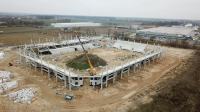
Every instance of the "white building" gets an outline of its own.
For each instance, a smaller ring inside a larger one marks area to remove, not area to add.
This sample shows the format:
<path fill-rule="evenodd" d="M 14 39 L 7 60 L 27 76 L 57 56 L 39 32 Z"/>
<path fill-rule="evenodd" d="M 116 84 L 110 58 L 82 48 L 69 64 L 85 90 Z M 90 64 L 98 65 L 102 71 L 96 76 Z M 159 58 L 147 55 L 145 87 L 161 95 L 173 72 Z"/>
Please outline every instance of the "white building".
<path fill-rule="evenodd" d="M 100 23 L 86 22 L 79 22 L 77 23 L 52 23 L 51 26 L 58 28 L 70 28 L 83 27 L 94 27 L 101 26 L 101 24 Z"/>

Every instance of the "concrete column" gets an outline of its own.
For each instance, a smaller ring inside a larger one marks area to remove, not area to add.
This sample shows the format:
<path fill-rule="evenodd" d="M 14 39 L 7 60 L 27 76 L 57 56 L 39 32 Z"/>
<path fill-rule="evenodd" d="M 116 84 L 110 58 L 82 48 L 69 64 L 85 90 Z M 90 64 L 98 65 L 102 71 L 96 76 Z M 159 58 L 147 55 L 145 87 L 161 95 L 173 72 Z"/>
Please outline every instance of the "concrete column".
<path fill-rule="evenodd" d="M 50 69 L 48 67 L 48 79 L 50 79 Z"/>
<path fill-rule="evenodd" d="M 128 77 L 130 74 L 130 67 L 128 67 Z"/>
<path fill-rule="evenodd" d="M 123 70 L 121 70 L 121 74 L 120 75 L 122 80 Z"/>
<path fill-rule="evenodd" d="M 138 65 L 136 63 L 134 66 L 134 72 L 137 72 Z"/>
<path fill-rule="evenodd" d="M 152 59 L 153 63 L 155 62 L 155 61 L 154 57 L 155 59 L 155 55 Z"/>
<path fill-rule="evenodd" d="M 115 75 L 113 75 L 113 83 L 115 83 Z"/>
<path fill-rule="evenodd" d="M 42 66 L 42 58 L 40 58 L 41 62 L 40 66 L 41 64 L 40 68 L 41 66 L 41 72 L 43 75 Z"/>
<path fill-rule="evenodd" d="M 64 76 L 64 86 L 66 89 L 67 85 L 67 78 L 68 77 Z"/>
<path fill-rule="evenodd" d="M 64 76 L 63 74 L 64 80 L 64 86 L 66 89 L 67 85 L 67 81 L 66 70 L 66 66 L 63 66 L 64 70 Z"/>
<path fill-rule="evenodd" d="M 159 58 L 160 60 L 160 62 L 163 56 L 163 54 L 161 52 Z"/>
<path fill-rule="evenodd" d="M 108 85 L 108 76 L 106 76 L 106 88 Z"/>
<path fill-rule="evenodd" d="M 140 64 L 139 62 L 138 64 L 138 70 L 139 70 L 141 65 Z"/>
<path fill-rule="evenodd" d="M 148 65 L 150 65 L 150 60 L 151 62 L 150 58 L 148 61 Z"/>
<path fill-rule="evenodd" d="M 42 67 L 42 65 L 40 65 L 41 70 L 41 74 L 43 74 Z"/>
<path fill-rule="evenodd" d="M 147 58 L 146 63 L 147 67 L 149 64 L 149 60 Z"/>
<path fill-rule="evenodd" d="M 20 56 L 19 54 L 20 58 L 19 56 L 20 60 L 19 58 L 20 61 L 20 65 L 22 62 L 22 58 L 21 53 L 21 49 L 19 49 Z"/>
<path fill-rule="evenodd" d="M 101 75 L 101 91 L 103 88 L 103 77 Z"/>
<path fill-rule="evenodd" d="M 161 60 L 159 60 L 160 56 L 158 55 L 157 55 L 157 62 Z"/>
<path fill-rule="evenodd" d="M 57 71 L 55 71 L 56 81 L 57 83 L 58 80 Z"/>
<path fill-rule="evenodd" d="M 93 85 L 93 89 L 95 89 L 95 82 Z M 94 82 L 94 77 L 93 80 Z"/>
<path fill-rule="evenodd" d="M 49 62 L 47 62 L 48 66 L 48 79 L 50 79 L 50 71 L 49 66 Z"/>
<path fill-rule="evenodd" d="M 157 55 L 155 55 L 155 62 L 157 62 Z"/>
<path fill-rule="evenodd" d="M 36 72 L 37 63 L 35 63 L 35 70 Z"/>
<path fill-rule="evenodd" d="M 80 86 L 79 76 L 78 74 L 78 83 Z"/>
<path fill-rule="evenodd" d="M 68 79 L 69 87 L 70 92 L 71 90 L 71 82 L 70 71 L 69 74 Z"/>
<path fill-rule="evenodd" d="M 31 67 L 31 60 L 28 60 L 28 65 L 30 69 Z"/>

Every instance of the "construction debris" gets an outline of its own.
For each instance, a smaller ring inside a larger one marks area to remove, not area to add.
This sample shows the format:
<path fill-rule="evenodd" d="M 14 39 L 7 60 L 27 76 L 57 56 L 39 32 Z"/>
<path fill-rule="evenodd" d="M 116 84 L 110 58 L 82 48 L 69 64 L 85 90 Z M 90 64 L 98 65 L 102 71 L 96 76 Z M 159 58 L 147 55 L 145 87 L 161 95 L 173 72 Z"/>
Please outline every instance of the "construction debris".
<path fill-rule="evenodd" d="M 14 81 L 10 82 L 0 83 L 0 94 L 8 90 L 16 88 L 18 84 L 17 81 Z"/>
<path fill-rule="evenodd" d="M 32 100 L 34 97 L 36 93 L 36 89 L 34 88 L 25 88 L 27 89 L 22 89 L 18 91 L 8 94 L 9 99 L 14 101 L 16 103 L 26 103 L 30 104 L 32 101 Z"/>
<path fill-rule="evenodd" d="M 6 71 L 0 71 L 0 84 L 4 82 L 10 81 L 10 80 L 12 76 L 10 72 Z"/>
<path fill-rule="evenodd" d="M 5 53 L 1 51 L 0 52 L 0 59 L 3 59 L 5 57 Z"/>

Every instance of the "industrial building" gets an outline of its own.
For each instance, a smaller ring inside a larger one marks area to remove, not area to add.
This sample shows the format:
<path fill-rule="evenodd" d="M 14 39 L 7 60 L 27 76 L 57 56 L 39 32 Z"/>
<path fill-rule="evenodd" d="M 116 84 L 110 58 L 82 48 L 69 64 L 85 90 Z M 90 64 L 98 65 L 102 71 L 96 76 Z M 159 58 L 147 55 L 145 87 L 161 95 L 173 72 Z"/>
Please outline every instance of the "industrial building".
<path fill-rule="evenodd" d="M 177 40 L 175 39 L 182 40 L 192 40 L 195 33 L 194 32 L 195 28 L 191 27 L 179 26 L 173 26 L 171 27 L 159 27 L 146 29 L 140 30 L 137 31 L 136 35 L 140 37 L 142 37 L 146 39 L 154 39 L 163 40 L 167 39 L 166 40 L 170 39 L 175 40 L 173 39 Z"/>

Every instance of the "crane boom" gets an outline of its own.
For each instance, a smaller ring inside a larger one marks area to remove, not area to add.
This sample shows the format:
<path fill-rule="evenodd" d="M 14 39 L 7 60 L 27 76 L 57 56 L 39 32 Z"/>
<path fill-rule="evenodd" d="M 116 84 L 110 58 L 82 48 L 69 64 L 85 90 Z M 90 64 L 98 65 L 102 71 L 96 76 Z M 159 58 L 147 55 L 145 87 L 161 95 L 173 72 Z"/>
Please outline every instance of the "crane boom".
<path fill-rule="evenodd" d="M 80 43 L 86 57 L 90 68 L 90 74 L 92 75 L 96 75 L 96 71 L 90 60 L 88 55 L 88 51 L 86 51 L 83 45 L 83 44 L 80 39 L 79 35 L 77 35 L 77 37 Z"/>

